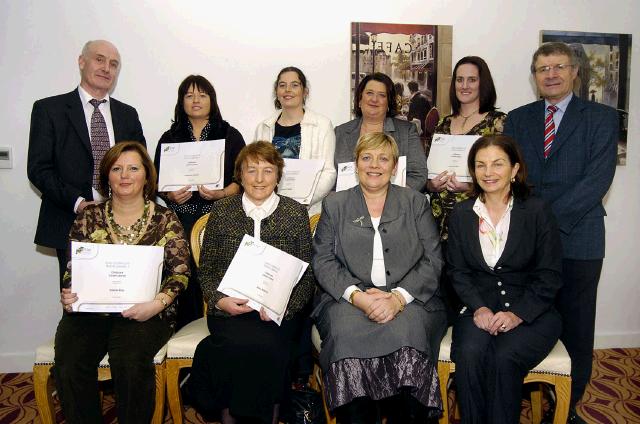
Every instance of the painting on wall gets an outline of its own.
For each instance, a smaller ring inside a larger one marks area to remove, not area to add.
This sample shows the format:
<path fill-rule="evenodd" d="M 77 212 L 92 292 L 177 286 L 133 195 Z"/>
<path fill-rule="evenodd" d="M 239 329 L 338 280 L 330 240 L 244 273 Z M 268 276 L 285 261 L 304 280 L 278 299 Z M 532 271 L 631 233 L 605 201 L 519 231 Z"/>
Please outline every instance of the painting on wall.
<path fill-rule="evenodd" d="M 423 135 L 426 115 L 432 107 L 436 107 L 442 113 L 449 113 L 450 107 L 448 88 L 451 78 L 451 56 L 452 26 L 434 25 L 353 22 L 351 26 L 351 101 L 358 85 L 365 76 L 374 72 L 383 72 L 393 80 L 399 102 L 398 118 L 410 120 L 418 126 L 419 132 Z M 420 112 L 416 113 L 415 108 L 411 108 L 411 101 L 416 95 L 427 99 L 429 108 L 422 107 Z"/>
<path fill-rule="evenodd" d="M 582 98 L 608 105 L 616 109 L 618 113 L 620 134 L 617 161 L 618 165 L 626 165 L 628 115 L 629 107 L 631 53 L 632 35 L 628 34 L 596 33 L 582 32 L 556 31 L 542 30 L 541 35 L 541 43 L 550 42 L 565 42 L 575 51 L 579 66 L 578 77 L 574 83 L 574 94 Z"/>

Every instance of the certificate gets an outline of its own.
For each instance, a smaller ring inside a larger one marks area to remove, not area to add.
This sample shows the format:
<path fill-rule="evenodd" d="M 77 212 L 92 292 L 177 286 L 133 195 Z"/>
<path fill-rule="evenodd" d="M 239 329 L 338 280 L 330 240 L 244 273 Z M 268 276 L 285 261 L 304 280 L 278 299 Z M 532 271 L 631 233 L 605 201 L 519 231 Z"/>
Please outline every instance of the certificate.
<path fill-rule="evenodd" d="M 338 164 L 338 172 L 336 186 L 336 191 L 342 191 L 358 185 L 358 181 L 355 162 L 347 162 Z M 398 160 L 396 175 L 392 176 L 391 183 L 399 186 L 406 187 L 406 156 L 400 156 Z"/>
<path fill-rule="evenodd" d="M 319 159 L 284 159 L 285 165 L 282 178 L 278 186 L 278 193 L 292 198 L 302 204 L 309 205 L 311 201 L 319 180 L 321 172 L 324 166 L 324 161 Z"/>
<path fill-rule="evenodd" d="M 72 304 L 72 310 L 76 312 L 122 312 L 135 304 L 153 300 L 159 290 L 161 282 L 164 257 L 164 248 L 157 246 L 147 246 L 104 244 L 87 243 L 73 241 L 71 246 L 72 276 L 71 282 L 72 290 L 78 297 L 78 301 Z"/>
<path fill-rule="evenodd" d="M 476 135 L 460 135 L 434 134 L 431 146 L 427 160 L 428 178 L 431 179 L 444 171 L 448 171 L 449 174 L 455 172 L 458 180 L 462 182 L 471 182 L 472 180 L 468 170 L 467 160 L 470 148 L 473 144 L 480 136 Z"/>
<path fill-rule="evenodd" d="M 308 266 L 307 263 L 287 253 L 245 234 L 217 290 L 232 297 L 249 299 L 248 305 L 257 311 L 263 306 L 268 314 L 279 326 L 284 315 L 293 289 L 300 279 Z"/>
<path fill-rule="evenodd" d="M 161 146 L 160 169 L 158 188 L 159 192 L 175 191 L 185 186 L 191 186 L 190 191 L 197 191 L 197 185 L 203 185 L 209 189 L 224 189 L 224 167 L 225 139 L 193 142 L 179 143 L 166 143 Z"/>

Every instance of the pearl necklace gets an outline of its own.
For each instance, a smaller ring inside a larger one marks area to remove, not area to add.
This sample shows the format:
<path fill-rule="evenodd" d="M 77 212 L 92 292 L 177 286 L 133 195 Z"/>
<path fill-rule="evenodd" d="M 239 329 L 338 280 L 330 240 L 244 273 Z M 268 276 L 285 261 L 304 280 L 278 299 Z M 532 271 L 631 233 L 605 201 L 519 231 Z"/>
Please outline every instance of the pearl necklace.
<path fill-rule="evenodd" d="M 130 226 L 122 226 L 115 221 L 113 213 L 111 199 L 106 202 L 105 208 L 108 222 L 113 230 L 120 244 L 134 244 L 138 241 L 145 226 L 149 218 L 150 204 L 149 200 L 145 201 L 143 212 L 140 218 Z"/>

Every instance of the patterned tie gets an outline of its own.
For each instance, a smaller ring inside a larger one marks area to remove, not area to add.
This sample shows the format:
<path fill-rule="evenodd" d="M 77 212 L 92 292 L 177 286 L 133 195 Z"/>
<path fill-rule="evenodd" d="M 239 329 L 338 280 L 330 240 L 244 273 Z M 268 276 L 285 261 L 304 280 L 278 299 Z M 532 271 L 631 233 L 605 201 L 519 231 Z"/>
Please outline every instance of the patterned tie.
<path fill-rule="evenodd" d="M 110 147 L 110 142 L 105 120 L 99 109 L 99 105 L 106 102 L 106 99 L 101 100 L 93 99 L 88 102 L 95 108 L 91 117 L 90 140 L 91 138 L 92 153 L 94 161 L 93 184 L 94 189 L 98 189 L 99 185 L 99 180 L 100 164 L 103 158 Z"/>
<path fill-rule="evenodd" d="M 550 150 L 555 137 L 555 124 L 553 118 L 554 113 L 559 109 L 553 105 L 549 105 L 547 108 L 546 118 L 545 119 L 544 142 L 544 155 L 545 159 L 549 156 Z"/>

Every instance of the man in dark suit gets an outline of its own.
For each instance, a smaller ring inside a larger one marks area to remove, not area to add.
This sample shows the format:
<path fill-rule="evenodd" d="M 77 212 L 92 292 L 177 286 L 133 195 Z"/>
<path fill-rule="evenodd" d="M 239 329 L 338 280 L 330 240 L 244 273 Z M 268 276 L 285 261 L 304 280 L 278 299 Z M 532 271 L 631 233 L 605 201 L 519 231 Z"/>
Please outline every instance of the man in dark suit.
<path fill-rule="evenodd" d="M 109 93 L 116 83 L 121 64 L 119 52 L 109 41 L 97 40 L 86 43 L 78 59 L 81 78 L 79 87 L 72 92 L 39 100 L 34 103 L 31 118 L 27 169 L 29 181 L 40 191 L 42 199 L 35 239 L 36 244 L 57 249 L 61 283 L 67 260 L 68 234 L 76 215 L 88 205 L 103 200 L 96 190 L 96 177 L 100 161 L 109 147 L 120 141 L 133 140 L 146 145 L 141 125 L 135 109 L 110 97 Z"/>
<path fill-rule="evenodd" d="M 411 95 L 408 114 L 407 115 L 407 120 L 411 122 L 414 118 L 419 120 L 421 127 L 424 132 L 425 119 L 427 114 L 431 108 L 431 104 L 425 95 L 420 92 L 418 88 L 418 83 L 415 81 L 410 81 L 408 85 Z"/>
<path fill-rule="evenodd" d="M 528 182 L 533 185 L 534 193 L 550 203 L 558 221 L 563 246 L 563 286 L 557 298 L 556 306 L 563 319 L 563 332 L 561 338 L 572 360 L 572 387 L 569 423 L 581 423 L 585 422 L 575 412 L 575 405 L 582 397 L 591 375 L 597 288 L 605 251 L 604 209 L 602 201 L 612 182 L 615 173 L 618 135 L 618 121 L 615 109 L 597 103 L 581 99 L 573 94 L 573 83 L 578 73 L 578 64 L 572 49 L 564 43 L 545 43 L 533 55 L 531 70 L 543 99 L 516 109 L 509 113 L 503 133 L 513 136 L 520 144 L 529 172 Z"/>

